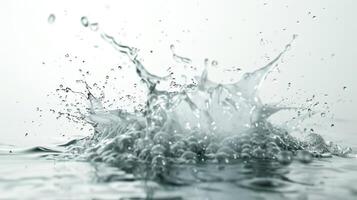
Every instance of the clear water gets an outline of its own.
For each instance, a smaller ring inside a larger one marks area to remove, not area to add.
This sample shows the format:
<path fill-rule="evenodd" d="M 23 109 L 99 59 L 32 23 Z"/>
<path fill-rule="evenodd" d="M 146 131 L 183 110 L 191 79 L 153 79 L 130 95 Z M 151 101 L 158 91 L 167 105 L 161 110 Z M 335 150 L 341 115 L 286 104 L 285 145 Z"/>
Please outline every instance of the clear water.
<path fill-rule="evenodd" d="M 0 197 L 6 199 L 16 198 L 45 199 L 56 197 L 66 199 L 244 199 L 356 199 L 357 189 L 352 183 L 357 179 L 357 164 L 356 155 L 352 148 L 328 142 L 312 130 L 300 137 L 289 134 L 298 131 L 303 132 L 301 124 L 315 115 L 325 113 L 311 109 L 315 102 L 301 107 L 292 107 L 282 103 L 266 104 L 259 98 L 259 90 L 265 79 L 291 47 L 294 38 L 277 57 L 265 66 L 253 72 L 244 74 L 240 81 L 227 84 L 211 82 L 207 77 L 208 68 L 217 65 L 217 61 L 205 60 L 202 74 L 189 83 L 178 84 L 172 74 L 162 77 L 150 73 L 140 61 L 138 50 L 120 43 L 106 33 L 100 33 L 101 37 L 114 47 L 120 54 L 124 54 L 136 69 L 137 74 L 145 88 L 143 104 L 132 102 L 134 109 L 110 109 L 105 106 L 105 94 L 102 90 L 107 82 L 102 86 L 87 83 L 85 79 L 76 81 L 84 86 L 83 91 L 75 91 L 68 87 L 61 85 L 57 92 L 67 94 L 61 96 L 66 104 L 65 112 L 57 111 L 58 117 L 65 117 L 76 123 L 84 123 L 93 127 L 93 134 L 84 138 L 71 141 L 66 144 L 49 148 L 37 147 L 30 149 L 19 149 L 3 146 L 0 161 L 5 162 L 7 167 L 0 170 Z M 273 124 L 269 117 L 283 110 L 289 110 L 297 113 L 295 117 L 283 124 Z M 177 63 L 190 64 L 192 60 L 176 54 L 173 44 L 171 48 L 173 58 Z M 93 31 L 99 31 L 99 25 L 91 22 L 85 17 L 81 17 L 81 24 Z M 49 23 L 53 23 L 55 18 L 50 16 Z M 75 100 L 66 99 L 71 94 Z M 168 83 L 176 87 L 164 87 Z M 23 193 L 27 197 L 18 197 Z"/>
<path fill-rule="evenodd" d="M 311 164 L 304 164 L 296 161 L 289 165 L 282 165 L 276 162 L 267 160 L 261 160 L 246 162 L 239 161 L 233 164 L 183 164 L 171 166 L 169 176 L 163 181 L 135 177 L 131 174 L 112 166 L 103 163 L 83 162 L 72 160 L 55 160 L 46 158 L 50 153 L 40 151 L 36 152 L 10 153 L 6 152 L 0 155 L 0 164 L 6 163 L 6 167 L 0 167 L 0 189 L 1 199 L 342 199 L 355 199 L 357 194 L 357 188 L 355 184 L 357 177 L 357 159 L 336 157 L 315 159 Z"/>

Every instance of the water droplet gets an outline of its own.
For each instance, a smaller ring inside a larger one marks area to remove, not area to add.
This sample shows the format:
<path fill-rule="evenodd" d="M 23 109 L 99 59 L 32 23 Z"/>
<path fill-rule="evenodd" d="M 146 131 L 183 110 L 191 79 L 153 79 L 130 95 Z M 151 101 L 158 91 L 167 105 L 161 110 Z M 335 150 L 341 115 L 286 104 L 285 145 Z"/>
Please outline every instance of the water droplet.
<path fill-rule="evenodd" d="M 312 161 L 312 157 L 311 153 L 305 150 L 301 150 L 297 152 L 297 158 L 300 162 L 305 163 L 310 163 Z"/>
<path fill-rule="evenodd" d="M 88 18 L 84 16 L 82 17 L 81 18 L 81 22 L 84 27 L 88 27 L 89 23 Z"/>
<path fill-rule="evenodd" d="M 291 163 L 293 159 L 293 155 L 292 152 L 288 151 L 283 151 L 279 153 L 277 157 L 278 160 L 281 164 L 286 165 L 290 164 Z"/>
<path fill-rule="evenodd" d="M 321 117 L 325 117 L 326 115 L 326 113 L 322 112 L 321 115 Z"/>
<path fill-rule="evenodd" d="M 48 17 L 48 22 L 49 24 L 53 24 L 55 22 L 56 18 L 57 17 L 53 14 L 50 14 Z"/>
<path fill-rule="evenodd" d="M 344 85 L 343 90 L 346 90 L 347 88 L 347 86 L 345 86 Z"/>
<path fill-rule="evenodd" d="M 217 66 L 218 64 L 219 63 L 215 60 L 214 59 L 211 63 L 212 66 Z"/>
<path fill-rule="evenodd" d="M 171 51 L 175 51 L 175 47 L 172 43 L 170 46 Z"/>

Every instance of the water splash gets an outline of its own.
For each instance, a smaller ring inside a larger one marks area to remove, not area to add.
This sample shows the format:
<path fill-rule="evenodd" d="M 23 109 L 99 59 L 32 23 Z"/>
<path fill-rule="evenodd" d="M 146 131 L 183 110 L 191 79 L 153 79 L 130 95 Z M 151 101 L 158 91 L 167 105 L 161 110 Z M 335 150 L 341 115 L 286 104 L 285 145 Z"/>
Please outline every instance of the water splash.
<path fill-rule="evenodd" d="M 297 35 L 294 35 L 292 41 L 269 63 L 256 71 L 244 74 L 242 79 L 235 83 L 225 84 L 215 83 L 208 79 L 209 60 L 205 59 L 205 68 L 195 84 L 185 85 L 182 90 L 173 92 L 157 89 L 157 85 L 171 79 L 170 75 L 162 77 L 150 73 L 139 60 L 137 49 L 120 43 L 114 37 L 102 32 L 101 37 L 110 44 L 120 53 L 126 55 L 136 68 L 136 72 L 147 88 L 147 98 L 143 109 L 139 112 L 130 112 L 123 110 L 109 110 L 102 105 L 102 101 L 91 92 L 92 88 L 84 81 L 78 81 L 86 85 L 86 92 L 78 92 L 90 102 L 87 113 L 82 113 L 79 119 L 93 126 L 94 132 L 91 136 L 72 143 L 67 147 L 69 152 L 89 160 L 106 162 L 129 171 L 133 171 L 146 165 L 140 164 L 147 164 L 157 173 L 165 172 L 168 166 L 174 163 L 229 163 L 239 159 L 268 159 L 277 160 L 283 164 L 289 164 L 294 158 L 304 163 L 310 163 L 313 156 L 322 156 L 327 157 L 332 155 L 347 156 L 352 150 L 325 141 L 320 135 L 313 133 L 308 134 L 304 140 L 299 140 L 290 135 L 288 126 L 272 124 L 269 120 L 270 116 L 282 110 L 294 108 L 263 103 L 259 96 L 259 90 L 263 82 L 271 71 L 278 65 L 278 61 L 284 56 L 291 47 L 291 43 L 296 39 Z M 176 54 L 174 45 L 170 46 L 175 61 L 188 64 L 191 60 Z M 82 26 L 88 27 L 90 23 L 86 17 L 81 17 Z M 300 122 L 304 119 L 303 115 L 294 120 Z M 213 60 L 211 65 L 215 66 L 219 63 Z M 69 88 L 64 89 L 75 93 Z"/>

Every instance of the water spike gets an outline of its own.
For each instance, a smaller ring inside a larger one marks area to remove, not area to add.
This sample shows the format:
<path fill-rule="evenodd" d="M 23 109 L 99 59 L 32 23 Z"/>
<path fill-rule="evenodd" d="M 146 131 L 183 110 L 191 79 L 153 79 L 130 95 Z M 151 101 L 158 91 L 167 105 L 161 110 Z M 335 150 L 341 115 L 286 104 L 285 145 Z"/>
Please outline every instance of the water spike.
<path fill-rule="evenodd" d="M 291 45 L 291 43 L 289 43 L 282 52 L 266 65 L 264 67 L 260 68 L 253 72 L 244 74 L 242 79 L 236 83 L 234 84 L 246 99 L 251 99 L 258 98 L 256 93 L 257 93 L 262 83 L 266 78 L 269 73 L 276 67 L 275 63 L 288 51 Z"/>
<path fill-rule="evenodd" d="M 207 68 L 205 68 L 202 73 L 201 78 L 200 76 L 200 81 L 198 87 L 198 89 L 203 91 L 204 89 L 205 91 L 205 87 L 207 80 L 208 82 L 208 75 Z"/>
<path fill-rule="evenodd" d="M 104 40 L 108 42 L 117 50 L 121 53 L 123 53 L 128 56 L 128 58 L 132 61 L 136 68 L 136 71 L 139 76 L 147 85 L 149 90 L 153 90 L 154 89 L 157 82 L 161 80 L 166 80 L 171 76 L 169 75 L 168 75 L 164 77 L 160 77 L 150 73 L 147 70 L 137 58 L 137 49 L 124 45 L 121 44 L 116 41 L 115 38 L 104 33 L 100 35 Z"/>
<path fill-rule="evenodd" d="M 205 88 L 207 84 L 208 80 L 208 74 L 209 60 L 210 59 L 206 58 L 204 60 L 204 70 L 202 72 L 201 76 L 197 78 L 195 78 L 199 81 L 198 85 L 198 89 L 203 91 Z"/>
<path fill-rule="evenodd" d="M 170 51 L 171 49 L 172 55 L 174 60 L 179 63 L 183 63 L 190 64 L 192 62 L 191 59 L 190 59 L 186 57 L 180 56 L 175 53 L 175 47 L 172 43 L 170 46 Z"/>

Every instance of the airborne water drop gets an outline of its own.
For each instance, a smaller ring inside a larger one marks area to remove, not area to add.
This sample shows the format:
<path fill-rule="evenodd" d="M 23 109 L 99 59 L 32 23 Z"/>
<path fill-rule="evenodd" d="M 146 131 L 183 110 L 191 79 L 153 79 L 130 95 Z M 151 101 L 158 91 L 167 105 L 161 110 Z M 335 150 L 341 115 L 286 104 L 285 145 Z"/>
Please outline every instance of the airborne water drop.
<path fill-rule="evenodd" d="M 213 60 L 211 64 L 213 66 L 217 66 L 218 64 L 219 63 L 215 60 Z"/>
<path fill-rule="evenodd" d="M 53 14 L 50 14 L 48 17 L 48 22 L 49 24 L 53 24 L 55 22 L 56 18 L 57 17 Z"/>
<path fill-rule="evenodd" d="M 97 23 L 91 23 L 89 26 L 92 31 L 97 31 L 99 28 L 99 24 Z"/>
<path fill-rule="evenodd" d="M 88 18 L 84 16 L 82 17 L 81 18 L 81 22 L 84 27 L 88 27 L 89 23 Z"/>

